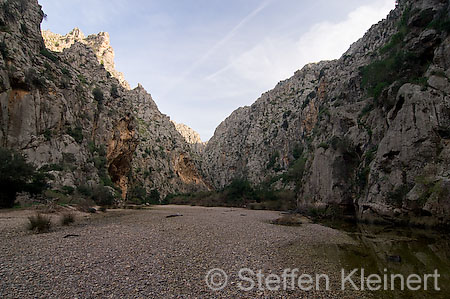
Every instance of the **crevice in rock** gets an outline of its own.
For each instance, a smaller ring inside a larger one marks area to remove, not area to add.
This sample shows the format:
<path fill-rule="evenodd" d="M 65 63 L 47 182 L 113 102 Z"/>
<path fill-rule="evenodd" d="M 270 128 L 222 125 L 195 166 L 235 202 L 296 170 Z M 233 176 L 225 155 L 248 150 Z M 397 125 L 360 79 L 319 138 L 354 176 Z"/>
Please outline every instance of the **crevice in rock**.
<path fill-rule="evenodd" d="M 135 150 L 138 144 L 138 141 L 135 137 L 135 128 L 133 122 L 133 117 L 127 116 L 118 121 L 114 127 L 115 127 L 112 139 L 108 143 L 107 159 L 108 163 L 108 173 L 113 183 L 121 189 L 121 195 L 122 199 L 126 199 L 127 191 L 128 193 L 129 174 L 131 170 L 131 164 Z"/>
<path fill-rule="evenodd" d="M 387 153 L 382 156 L 385 157 L 389 159 L 393 159 L 396 156 L 400 154 L 400 151 L 391 151 Z"/>
<path fill-rule="evenodd" d="M 446 127 L 440 126 L 436 131 L 440 138 L 448 140 L 449 138 L 450 140 L 450 127 Z"/>
<path fill-rule="evenodd" d="M 392 115 L 391 119 L 395 119 L 398 113 L 402 108 L 405 102 L 405 99 L 403 95 L 402 95 L 398 97 L 400 98 L 399 99 L 396 104 L 393 112 Z"/>

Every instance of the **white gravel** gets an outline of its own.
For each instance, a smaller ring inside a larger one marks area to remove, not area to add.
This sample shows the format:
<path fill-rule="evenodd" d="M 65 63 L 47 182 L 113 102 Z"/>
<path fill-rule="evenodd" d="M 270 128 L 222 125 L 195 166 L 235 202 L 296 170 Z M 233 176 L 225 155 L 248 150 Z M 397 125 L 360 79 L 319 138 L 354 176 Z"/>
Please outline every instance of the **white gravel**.
<path fill-rule="evenodd" d="M 340 266 L 338 261 L 329 259 L 317 252 L 317 248 L 351 241 L 348 236 L 335 230 L 314 224 L 305 224 L 299 227 L 275 226 L 269 222 L 278 217 L 279 212 L 245 210 L 241 209 L 180 206 L 160 206 L 147 210 L 113 210 L 103 214 L 92 215 L 79 214 L 77 223 L 68 227 L 57 226 L 49 233 L 35 235 L 25 229 L 26 218 L 32 211 L 0 212 L 0 298 L 7 298 L 312 298 L 354 298 L 371 295 L 354 292 L 339 291 Z M 237 274 L 240 268 L 249 268 L 256 272 L 261 269 L 265 275 L 272 273 L 281 275 L 284 268 L 298 268 L 300 272 L 313 275 L 323 273 L 330 276 L 332 283 L 330 291 L 272 291 L 255 289 L 250 292 L 241 291 L 237 286 L 242 281 Z M 212 268 L 222 268 L 229 276 L 229 284 L 222 291 L 212 291 L 206 286 L 205 274 Z M 165 218 L 176 213 L 184 216 Z M 67 234 L 74 234 L 80 236 L 64 238 Z"/>

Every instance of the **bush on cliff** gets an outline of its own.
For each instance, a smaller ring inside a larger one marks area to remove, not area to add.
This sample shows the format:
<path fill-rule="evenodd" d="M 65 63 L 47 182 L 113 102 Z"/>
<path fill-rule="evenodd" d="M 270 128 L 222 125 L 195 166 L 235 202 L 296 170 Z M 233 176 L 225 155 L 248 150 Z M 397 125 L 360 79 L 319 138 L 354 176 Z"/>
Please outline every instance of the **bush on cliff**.
<path fill-rule="evenodd" d="M 36 168 L 31 164 L 27 163 L 25 157 L 21 154 L 12 150 L 0 147 L 0 161 L 2 161 L 0 165 L 0 208 L 9 208 L 13 206 L 17 193 L 25 191 L 34 195 L 39 193 L 48 188 L 46 181 L 47 177 L 46 174 L 36 171 Z"/>

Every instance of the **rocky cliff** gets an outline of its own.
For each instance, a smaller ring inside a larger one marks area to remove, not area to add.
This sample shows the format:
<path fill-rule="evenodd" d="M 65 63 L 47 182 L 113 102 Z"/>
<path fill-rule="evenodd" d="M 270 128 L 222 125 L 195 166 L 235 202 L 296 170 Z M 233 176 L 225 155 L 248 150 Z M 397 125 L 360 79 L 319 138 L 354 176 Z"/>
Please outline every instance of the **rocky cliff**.
<path fill-rule="evenodd" d="M 97 34 L 89 35 L 87 38 L 79 28 L 75 28 L 70 32 L 63 36 L 47 30 L 42 31 L 42 34 L 46 48 L 55 52 L 61 52 L 65 49 L 69 48 L 76 42 L 84 44 L 93 50 L 97 58 L 97 61 L 104 66 L 107 71 L 114 77 L 119 80 L 119 82 L 125 89 L 131 89 L 123 74 L 115 69 L 114 56 L 114 51 L 110 43 L 110 38 L 108 32 L 101 32 Z"/>
<path fill-rule="evenodd" d="M 449 1 L 441 0 L 404 1 L 383 20 L 375 25 L 338 60 L 310 64 L 295 73 L 293 77 L 281 82 L 272 90 L 264 94 L 251 106 L 238 109 L 219 125 L 204 151 L 203 160 L 203 171 L 217 189 L 224 186 L 236 178 L 247 179 L 255 185 L 260 184 L 278 189 L 290 189 L 296 192 L 299 208 L 337 210 L 341 213 L 354 215 L 360 219 L 437 224 L 448 224 L 450 220 L 450 72 Z"/>
<path fill-rule="evenodd" d="M 172 121 L 175 126 L 176 130 L 181 134 L 186 141 L 190 145 L 192 149 L 196 154 L 201 155 L 205 148 L 207 143 L 206 142 L 202 142 L 200 135 L 194 130 L 188 126 L 184 124 L 178 123 Z"/>
<path fill-rule="evenodd" d="M 133 195 L 133 189 L 157 190 L 162 197 L 170 193 L 195 191 L 208 189 L 200 174 L 198 161 L 193 158 L 191 148 L 177 131 L 168 117 L 160 113 L 154 101 L 141 85 L 130 91 L 126 82 L 114 68 L 113 53 L 107 33 L 102 33 L 85 38 L 78 29 L 63 37 L 48 32 L 44 33 L 47 46 L 60 52 L 54 52 L 45 47 L 40 28 L 40 23 L 44 15 L 37 1 L 14 0 L 1 2 L 0 17 L 0 144 L 4 147 L 18 149 L 26 154 L 29 161 L 53 174 L 52 185 L 54 189 L 71 188 L 101 184 L 118 188 L 123 198 Z"/>

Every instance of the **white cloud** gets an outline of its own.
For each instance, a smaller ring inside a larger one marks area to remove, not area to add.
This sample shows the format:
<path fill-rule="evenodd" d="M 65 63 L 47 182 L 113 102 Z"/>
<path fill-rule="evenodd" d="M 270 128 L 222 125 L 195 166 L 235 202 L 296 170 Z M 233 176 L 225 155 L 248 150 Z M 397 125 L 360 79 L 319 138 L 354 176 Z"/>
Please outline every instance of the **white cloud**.
<path fill-rule="evenodd" d="M 349 47 L 369 29 L 371 25 L 379 21 L 387 15 L 390 10 L 394 8 L 393 0 L 378 0 L 373 4 L 357 8 L 349 14 L 345 20 L 337 23 L 323 22 L 313 25 L 310 30 L 295 40 L 284 37 L 268 37 L 249 50 L 239 55 L 223 68 L 205 78 L 209 82 L 219 83 L 227 80 L 230 76 L 236 79 L 256 82 L 264 90 L 272 88 L 277 82 L 291 76 L 298 69 L 307 63 L 339 58 Z"/>
<path fill-rule="evenodd" d="M 209 58 L 234 37 L 243 26 L 260 13 L 263 9 L 267 7 L 272 0 L 266 0 L 247 15 L 234 27 L 221 39 L 218 41 L 196 61 L 177 79 L 163 95 L 163 96 L 171 92 L 174 87 L 180 84 L 196 70 L 200 66 L 206 62 Z"/>

